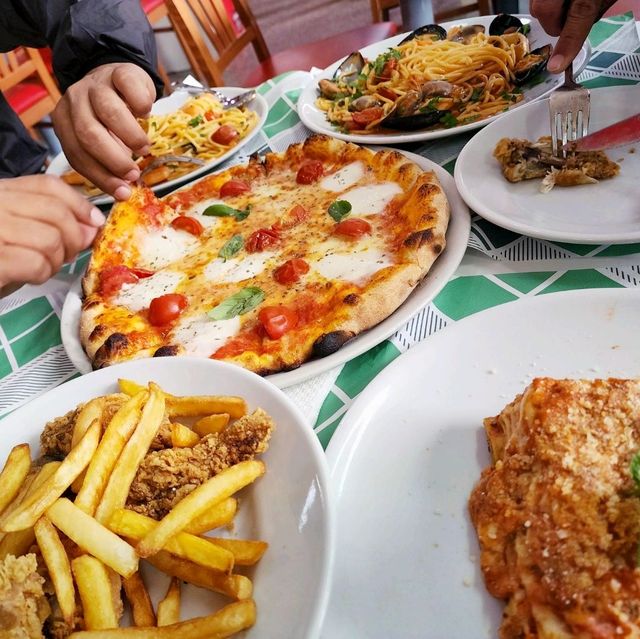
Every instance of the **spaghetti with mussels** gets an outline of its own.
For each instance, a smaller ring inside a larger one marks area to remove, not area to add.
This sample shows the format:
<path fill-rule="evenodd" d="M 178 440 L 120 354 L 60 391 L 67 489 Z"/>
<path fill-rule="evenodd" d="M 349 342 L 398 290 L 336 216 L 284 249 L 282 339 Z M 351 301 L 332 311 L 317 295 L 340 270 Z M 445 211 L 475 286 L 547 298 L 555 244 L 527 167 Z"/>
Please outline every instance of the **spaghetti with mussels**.
<path fill-rule="evenodd" d="M 447 32 L 437 25 L 429 25 L 413 32 L 400 43 L 371 61 L 367 61 L 357 52 L 351 55 L 341 64 L 332 80 L 320 80 L 317 106 L 327 113 L 328 120 L 343 131 L 359 134 L 375 133 L 385 129 L 412 130 L 426 128 L 449 128 L 470 123 L 496 115 L 523 99 L 521 86 L 533 80 L 543 70 L 552 48 L 547 46 L 532 51 L 527 35 L 529 28 L 516 17 L 503 14 L 494 19 L 487 34 L 481 25 L 456 27 Z"/>

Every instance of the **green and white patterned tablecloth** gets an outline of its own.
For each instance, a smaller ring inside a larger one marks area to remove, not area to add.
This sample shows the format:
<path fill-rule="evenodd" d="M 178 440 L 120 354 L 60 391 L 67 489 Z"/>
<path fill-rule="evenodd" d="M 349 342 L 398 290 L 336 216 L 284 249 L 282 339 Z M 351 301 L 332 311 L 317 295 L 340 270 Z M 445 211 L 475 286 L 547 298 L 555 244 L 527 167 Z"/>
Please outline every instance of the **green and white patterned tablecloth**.
<path fill-rule="evenodd" d="M 286 391 L 315 425 L 315 431 L 325 447 L 342 417 L 355 398 L 381 369 L 403 352 L 445 326 L 484 309 L 527 296 L 581 288 L 634 287 L 640 283 L 640 244 L 588 246 L 542 241 L 518 235 L 497 227 L 474 215 L 469 246 L 462 263 L 454 276 L 432 303 L 416 315 L 391 338 L 337 369 Z M 27 286 L 0 301 L 0 418 L 40 394 L 77 375 L 61 344 L 60 317 L 63 302 L 70 285 L 84 267 L 88 258 L 87 252 L 42 287 Z M 594 54 L 580 79 L 588 88 L 640 83 L 640 43 L 633 17 L 629 14 L 601 20 L 589 35 Z M 256 151 L 283 150 L 290 144 L 305 139 L 310 133 L 299 121 L 295 107 L 302 88 L 311 76 L 305 72 L 293 72 L 260 85 L 259 91 L 268 101 L 270 109 L 264 129 L 243 152 L 244 156 Z M 407 145 L 407 149 L 425 156 L 453 172 L 456 157 L 471 135 L 460 135 L 423 144 Z M 243 161 L 246 157 L 236 157 L 232 162 Z"/>

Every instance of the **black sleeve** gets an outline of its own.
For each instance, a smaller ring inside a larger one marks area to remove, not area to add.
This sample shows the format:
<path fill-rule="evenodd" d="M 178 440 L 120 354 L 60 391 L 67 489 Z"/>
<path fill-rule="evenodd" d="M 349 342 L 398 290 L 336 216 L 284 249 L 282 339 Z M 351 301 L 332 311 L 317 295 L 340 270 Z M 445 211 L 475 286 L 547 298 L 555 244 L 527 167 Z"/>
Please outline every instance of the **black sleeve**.
<path fill-rule="evenodd" d="M 162 93 L 163 85 L 156 71 L 157 54 L 153 32 L 140 5 L 140 0 L 9 0 L 2 3 L 0 14 L 0 48 L 5 52 L 21 45 L 36 47 L 50 46 L 52 50 L 54 71 L 63 91 L 95 67 L 112 62 L 131 62 L 143 68 L 153 79 L 159 98 Z"/>

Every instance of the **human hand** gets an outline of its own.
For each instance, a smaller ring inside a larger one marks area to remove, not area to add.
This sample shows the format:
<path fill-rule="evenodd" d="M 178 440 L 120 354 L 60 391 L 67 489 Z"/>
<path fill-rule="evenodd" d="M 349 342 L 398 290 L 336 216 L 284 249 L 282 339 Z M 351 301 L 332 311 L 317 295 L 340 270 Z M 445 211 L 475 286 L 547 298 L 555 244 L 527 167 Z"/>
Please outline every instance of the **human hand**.
<path fill-rule="evenodd" d="M 81 80 L 70 86 L 62 97 L 52 115 L 55 130 L 70 164 L 102 190 L 120 200 L 127 200 L 131 193 L 129 183 L 139 179 L 140 171 L 132 157 L 132 151 L 138 155 L 147 155 L 149 142 L 146 134 L 135 118 L 149 113 L 156 96 L 156 92 L 152 79 L 142 68 L 130 63 L 112 63 L 99 66 L 91 71 Z"/>
<path fill-rule="evenodd" d="M 0 180 L 0 288 L 14 282 L 43 283 L 59 270 L 63 263 L 72 259 L 91 244 L 104 220 L 102 213 L 71 187 L 55 176 L 37 175 Z"/>
<path fill-rule="evenodd" d="M 565 70 L 578 54 L 589 33 L 592 26 L 616 0 L 567 0 L 563 2 L 559 0 L 531 0 L 530 7 L 531 15 L 538 19 L 545 31 L 552 36 L 560 36 L 548 65 L 549 72 L 559 73 Z"/>

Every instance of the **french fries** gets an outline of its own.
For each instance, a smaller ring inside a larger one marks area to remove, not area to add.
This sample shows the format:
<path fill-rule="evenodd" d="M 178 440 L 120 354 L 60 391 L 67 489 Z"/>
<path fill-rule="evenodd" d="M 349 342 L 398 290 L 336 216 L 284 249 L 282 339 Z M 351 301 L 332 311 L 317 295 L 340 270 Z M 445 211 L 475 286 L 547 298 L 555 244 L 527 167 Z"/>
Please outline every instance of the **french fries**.
<path fill-rule="evenodd" d="M 236 419 L 245 415 L 247 411 L 246 401 L 242 397 L 232 396 L 185 396 L 181 397 L 166 394 L 167 413 L 171 417 L 184 416 L 193 417 L 209 415 L 216 413 L 228 413 L 230 417 Z M 118 379 L 119 389 L 125 394 L 134 395 L 145 387 L 128 379 Z"/>
<path fill-rule="evenodd" d="M 19 556 L 27 553 L 29 549 L 35 541 L 35 535 L 32 527 L 21 531 L 7 533 L 0 541 L 0 560 L 10 554 Z M 21 496 L 14 502 L 16 508 L 35 491 L 46 482 L 47 482 L 60 465 L 60 462 L 50 462 L 41 467 L 37 475 L 26 480 L 24 490 L 21 490 Z M 7 510 L 11 512 L 13 504 L 11 504 Z"/>
<path fill-rule="evenodd" d="M 89 555 L 83 555 L 72 560 L 71 565 L 82 603 L 85 625 L 88 630 L 99 630 L 119 627 L 119 615 L 114 605 L 111 579 L 105 565 L 97 559 Z"/>
<path fill-rule="evenodd" d="M 168 540 L 164 548 L 178 557 L 182 557 L 202 566 L 223 572 L 231 572 L 234 564 L 234 558 L 233 553 L 222 546 L 213 544 L 204 538 L 181 532 Z M 159 526 L 159 522 L 136 512 L 125 509 L 118 509 L 112 515 L 107 525 L 110 530 L 124 537 L 136 540 L 143 538 Z"/>
<path fill-rule="evenodd" d="M 162 390 L 156 385 L 152 383 L 150 387 L 150 394 L 136 427 L 117 460 L 95 513 L 96 519 L 103 524 L 108 520 L 114 510 L 124 507 L 132 483 L 138 468 L 159 428 L 165 412 L 165 399 Z"/>
<path fill-rule="evenodd" d="M 73 623 L 76 605 L 75 600 L 75 591 L 69 559 L 56 529 L 46 517 L 41 517 L 34 526 L 35 537 L 53 584 L 56 597 L 65 621 L 72 627 Z"/>
<path fill-rule="evenodd" d="M 256 609 L 254 600 L 246 600 L 229 604 L 221 609 L 215 614 L 190 620 L 159 628 L 129 628 L 114 630 L 76 632 L 70 635 L 69 639 L 111 639 L 115 638 L 132 639 L 217 639 L 230 636 L 254 625 L 256 620 Z"/>
<path fill-rule="evenodd" d="M 128 578 L 123 578 L 122 583 L 126 596 L 131 608 L 134 624 L 139 627 L 152 626 L 156 626 L 156 618 L 148 591 L 146 587 L 139 571 Z"/>
<path fill-rule="evenodd" d="M 98 419 L 94 421 L 77 446 L 72 449 L 47 483 L 42 485 L 21 504 L 2 524 L 2 529 L 6 532 L 23 530 L 32 527 L 39 518 L 64 492 L 78 475 L 82 472 L 89 462 L 98 445 L 101 432 L 101 427 Z"/>
<path fill-rule="evenodd" d="M 106 428 L 94 456 L 87 469 L 84 480 L 74 502 L 76 506 L 90 515 L 94 515 L 99 502 L 103 495 L 111 473 L 122 451 L 135 428 L 139 418 L 142 405 L 148 398 L 148 392 L 142 391 L 125 403 L 115 414 Z"/>
<path fill-rule="evenodd" d="M 124 577 L 129 577 L 138 570 L 138 557 L 132 547 L 127 543 L 65 498 L 57 500 L 47 511 L 47 516 L 55 526 L 79 546 Z"/>
<path fill-rule="evenodd" d="M 31 467 L 31 463 L 30 448 L 28 444 L 21 444 L 14 447 L 11 451 L 0 474 L 0 485 L 3 489 L 0 493 L 0 515 L 18 494 L 28 474 Z"/>
<path fill-rule="evenodd" d="M 137 545 L 136 550 L 140 557 L 148 557 L 156 553 L 164 547 L 168 540 L 188 526 L 190 522 L 208 509 L 252 482 L 266 472 L 263 462 L 250 460 L 239 463 L 224 470 L 199 486 L 182 500 L 160 521 L 159 525 L 149 532 Z"/>
<path fill-rule="evenodd" d="M 172 577 L 166 595 L 158 604 L 157 611 L 157 626 L 166 626 L 179 623 L 180 619 L 180 611 L 181 591 L 180 582 L 176 577 Z"/>
<path fill-rule="evenodd" d="M 249 599 L 252 595 L 253 585 L 250 579 L 244 575 L 234 574 L 226 574 L 208 569 L 183 559 L 175 557 L 166 551 L 161 551 L 146 560 L 153 566 L 166 574 L 200 587 L 222 594 L 237 600 Z"/>
<path fill-rule="evenodd" d="M 195 446 L 200 441 L 200 436 L 194 431 L 180 423 L 170 423 L 171 437 L 171 441 L 172 447 L 177 447 L 182 448 Z"/>
<path fill-rule="evenodd" d="M 223 526 L 229 525 L 233 520 L 237 511 L 238 503 L 235 498 L 230 497 L 213 506 L 205 512 L 191 521 L 185 529 L 185 531 L 195 535 L 198 535 Z"/>
<path fill-rule="evenodd" d="M 194 425 L 193 429 L 200 437 L 221 432 L 228 424 L 230 420 L 230 415 L 227 413 L 220 413 L 207 416 L 198 420 Z"/>
<path fill-rule="evenodd" d="M 264 541 L 252 540 L 243 540 L 214 537 L 206 537 L 209 541 L 230 551 L 234 557 L 234 565 L 248 566 L 253 565 L 260 560 L 268 548 L 268 544 Z"/>

